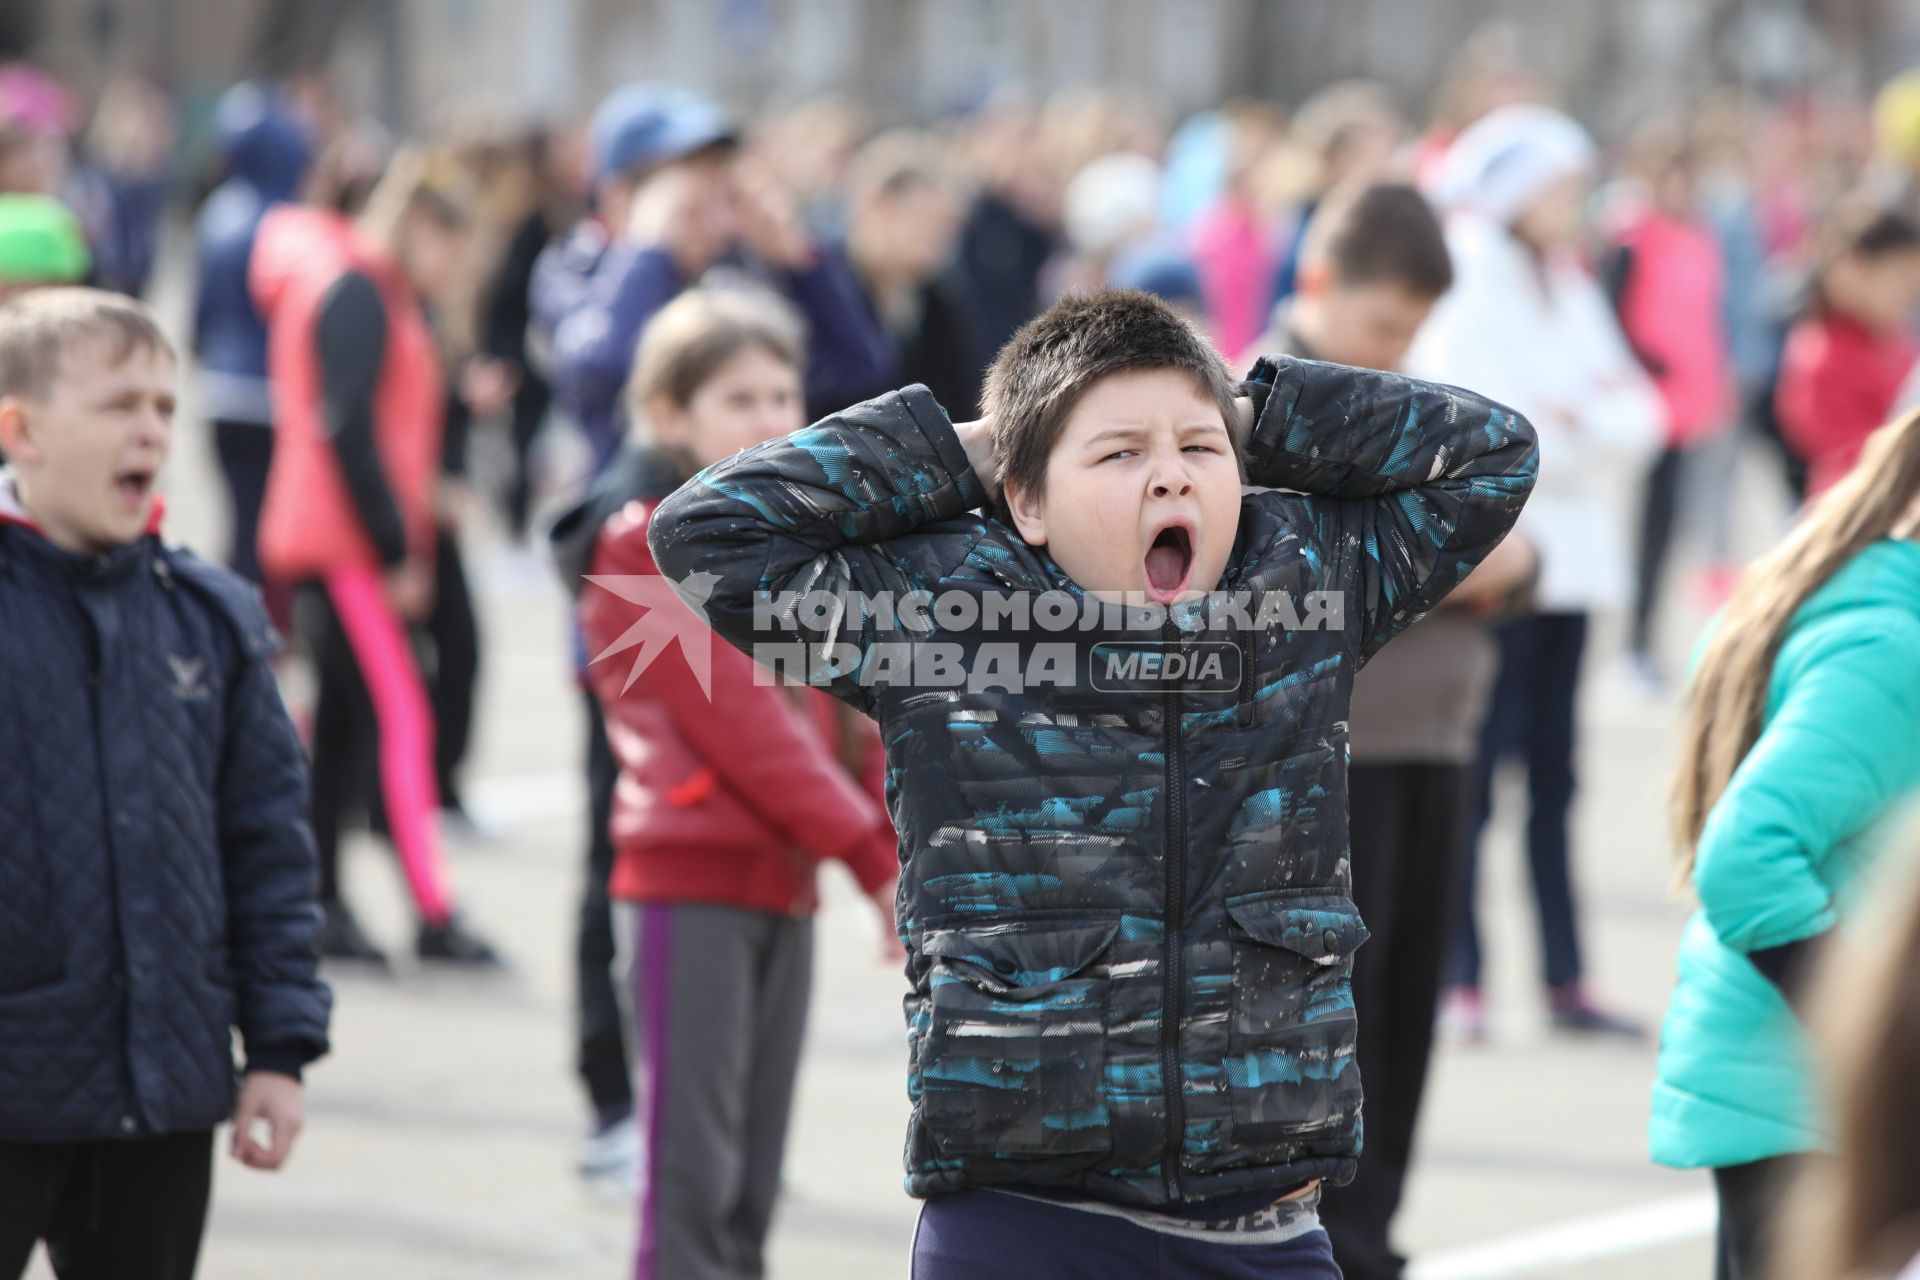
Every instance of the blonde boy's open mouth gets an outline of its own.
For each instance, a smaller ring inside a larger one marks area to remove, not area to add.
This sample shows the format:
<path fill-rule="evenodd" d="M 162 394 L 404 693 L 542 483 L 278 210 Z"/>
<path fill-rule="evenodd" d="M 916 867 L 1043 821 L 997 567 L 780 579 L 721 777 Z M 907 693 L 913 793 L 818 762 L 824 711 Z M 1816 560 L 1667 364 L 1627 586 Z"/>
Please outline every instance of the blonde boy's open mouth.
<path fill-rule="evenodd" d="M 146 468 L 134 468 L 116 474 L 114 485 L 117 495 L 131 508 L 139 508 L 152 493 L 156 472 Z"/>

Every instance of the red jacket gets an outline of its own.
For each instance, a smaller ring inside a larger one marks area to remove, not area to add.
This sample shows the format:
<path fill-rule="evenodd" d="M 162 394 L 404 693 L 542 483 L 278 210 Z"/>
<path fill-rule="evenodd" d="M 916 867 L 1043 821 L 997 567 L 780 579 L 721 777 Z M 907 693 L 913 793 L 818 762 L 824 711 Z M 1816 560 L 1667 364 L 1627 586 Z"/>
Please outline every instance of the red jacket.
<path fill-rule="evenodd" d="M 1817 314 L 1794 325 L 1786 341 L 1775 406 L 1785 440 L 1810 465 L 1809 497 L 1817 496 L 1852 469 L 1868 436 L 1888 420 L 1902 384 L 1916 357 L 1915 343 L 1905 332 L 1878 334 L 1846 316 Z"/>
<path fill-rule="evenodd" d="M 714 903 L 783 914 L 809 914 L 817 904 L 815 868 L 821 860 L 840 859 L 869 893 L 882 888 L 899 873 L 897 838 L 883 805 L 884 754 L 871 721 L 851 715 L 818 690 L 771 685 L 747 655 L 705 632 L 711 655 L 711 697 L 701 689 L 679 646 L 670 647 L 634 672 L 634 651 L 617 652 L 589 666 L 589 681 L 606 714 L 609 739 L 620 768 L 611 831 L 618 855 L 608 891 L 617 899 Z M 664 588 L 645 538 L 653 505 L 634 500 L 607 521 L 594 546 L 593 575 L 649 575 Z M 649 610 L 591 581 L 585 588 L 579 612 L 590 656 L 605 653 Z M 668 589 L 647 594 L 655 608 L 688 609 Z M 841 763 L 853 760 L 859 780 Z"/>
<path fill-rule="evenodd" d="M 350 270 L 366 275 L 378 288 L 386 315 L 387 342 L 374 401 L 374 445 L 414 556 L 429 554 L 434 544 L 433 496 L 441 457 L 444 384 L 438 355 L 424 315 L 391 262 L 362 242 L 349 221 L 323 210 L 283 205 L 269 212 L 259 226 L 249 270 L 251 288 L 269 332 L 268 358 L 275 432 L 275 451 L 261 517 L 258 551 L 267 574 L 288 581 L 314 579 L 345 566 L 377 566 L 382 562 L 352 502 L 324 420 L 316 328 L 322 302 L 332 285 Z"/>

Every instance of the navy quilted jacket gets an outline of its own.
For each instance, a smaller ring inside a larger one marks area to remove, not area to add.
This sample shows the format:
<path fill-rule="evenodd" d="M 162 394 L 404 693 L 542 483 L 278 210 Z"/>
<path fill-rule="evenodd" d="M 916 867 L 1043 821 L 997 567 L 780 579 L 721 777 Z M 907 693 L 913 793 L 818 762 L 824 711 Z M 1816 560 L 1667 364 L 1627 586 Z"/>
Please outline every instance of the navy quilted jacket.
<path fill-rule="evenodd" d="M 1260 406 L 1245 459 L 1251 481 L 1222 592 L 1142 636 L 1123 627 L 1048 631 L 1036 593 L 1070 604 L 1080 590 L 1008 524 L 976 513 L 983 491 L 946 416 L 922 387 L 879 398 L 709 469 L 661 504 L 651 527 L 656 560 L 723 637 L 744 647 L 809 640 L 834 693 L 877 716 L 888 753 L 889 801 L 902 844 L 899 920 L 910 958 L 908 1190 L 921 1196 L 987 1184 L 1042 1187 L 1151 1206 L 1351 1178 L 1362 1137 L 1349 968 L 1366 931 L 1350 898 L 1346 720 L 1353 675 L 1366 658 L 1445 595 L 1509 531 L 1534 481 L 1533 429 L 1506 409 L 1465 392 L 1385 374 L 1282 358 L 1257 366 L 1252 389 Z M 985 677 L 1035 672 L 1041 645 L 1071 647 L 1070 675 L 1012 693 L 993 679 L 942 681 L 937 658 Z M 1345 603 L 1298 628 L 1267 604 L 1341 592 Z M 1172 654 L 1220 660 L 1219 679 L 1156 681 Z M 907 679 L 875 679 L 893 638 L 928 660 Z M 1020 593 L 1031 601 L 1025 634 L 985 623 Z M 902 606 L 911 591 L 934 593 L 932 611 Z M 894 593 L 894 629 L 874 596 Z M 1144 659 L 1116 669 L 1116 652 Z"/>
<path fill-rule="evenodd" d="M 208 1129 L 230 1117 L 236 1082 L 232 1031 L 240 1031 L 251 1067 L 294 1073 L 326 1050 L 330 993 L 317 977 L 316 859 L 305 819 L 306 765 L 265 659 L 277 642 L 254 592 L 237 578 L 149 536 L 100 558 L 67 553 L 0 509 L 0 1141 L 75 1141 Z"/>

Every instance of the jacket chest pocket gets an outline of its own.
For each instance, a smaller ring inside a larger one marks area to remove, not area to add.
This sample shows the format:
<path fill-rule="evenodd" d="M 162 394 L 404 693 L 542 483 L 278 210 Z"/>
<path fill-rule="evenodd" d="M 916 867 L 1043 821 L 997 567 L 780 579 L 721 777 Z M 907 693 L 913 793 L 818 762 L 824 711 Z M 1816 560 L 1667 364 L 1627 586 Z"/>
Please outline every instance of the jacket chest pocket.
<path fill-rule="evenodd" d="M 1113 1142 L 1102 1086 L 1110 979 L 1093 968 L 1114 938 L 1116 924 L 933 930 L 923 940 L 919 951 L 933 960 L 926 1004 L 927 1021 L 917 1047 L 914 1086 L 924 1125 L 944 1154 L 1018 1160 L 1106 1154 Z"/>
<path fill-rule="evenodd" d="M 1361 1099 L 1360 1073 L 1354 1059 L 1356 1025 L 1351 987 L 1352 955 L 1368 935 L 1356 907 L 1347 896 L 1335 893 L 1252 896 L 1228 902 L 1233 970 L 1233 1000 L 1223 1084 L 1228 1097 L 1234 1163 L 1282 1163 L 1304 1154 L 1304 1145 L 1316 1134 L 1340 1131 L 1357 1120 Z"/>

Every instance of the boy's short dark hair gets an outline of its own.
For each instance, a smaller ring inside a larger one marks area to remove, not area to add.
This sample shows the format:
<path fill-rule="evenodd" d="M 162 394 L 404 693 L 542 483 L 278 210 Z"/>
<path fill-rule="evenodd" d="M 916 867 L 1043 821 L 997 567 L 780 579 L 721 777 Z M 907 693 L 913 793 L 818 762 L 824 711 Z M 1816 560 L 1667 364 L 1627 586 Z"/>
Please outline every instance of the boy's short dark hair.
<path fill-rule="evenodd" d="M 25 293 L 0 306 L 0 396 L 42 399 L 56 378 L 62 353 L 82 340 L 103 340 L 109 344 L 115 364 L 141 347 L 175 357 L 174 348 L 145 304 L 124 295 L 87 287 L 50 287 Z"/>
<path fill-rule="evenodd" d="M 1442 227 L 1428 200 L 1414 187 L 1399 183 L 1367 183 L 1328 195 L 1315 214 L 1302 247 L 1302 264 L 1329 266 L 1343 285 L 1392 284 L 1423 298 L 1436 299 L 1448 291 L 1454 278 Z"/>
<path fill-rule="evenodd" d="M 987 369 L 982 404 L 991 421 L 991 433 L 1002 482 L 1036 493 L 1044 479 L 1047 460 L 1074 405 L 1098 380 L 1118 373 L 1164 369 L 1188 373 L 1203 396 L 1215 403 L 1230 423 L 1237 386 L 1220 354 L 1205 337 L 1170 307 L 1147 293 L 1129 289 L 1103 289 L 1068 296 L 1017 330 Z"/>

